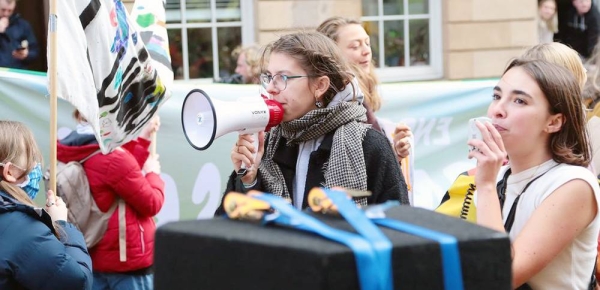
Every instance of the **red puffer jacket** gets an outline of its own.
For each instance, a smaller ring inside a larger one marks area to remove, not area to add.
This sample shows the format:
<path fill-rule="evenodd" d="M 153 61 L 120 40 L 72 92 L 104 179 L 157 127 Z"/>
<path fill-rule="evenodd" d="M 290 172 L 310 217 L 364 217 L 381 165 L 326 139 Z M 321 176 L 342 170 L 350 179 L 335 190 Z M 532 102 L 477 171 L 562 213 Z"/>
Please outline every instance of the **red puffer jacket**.
<path fill-rule="evenodd" d="M 164 202 L 164 183 L 158 174 L 153 173 L 143 174 L 141 169 L 149 155 L 148 149 L 150 142 L 144 139 L 139 138 L 106 155 L 98 154 L 91 157 L 84 165 L 93 197 L 100 210 L 107 211 L 119 196 L 126 202 L 126 245 L 127 261 L 119 262 L 119 242 L 118 211 L 116 210 L 109 220 L 107 230 L 101 241 L 89 250 L 92 259 L 94 271 L 120 273 L 140 270 L 150 267 L 153 263 L 155 224 L 153 218 L 160 210 Z M 57 152 L 58 160 L 62 162 L 80 161 L 100 148 L 91 135 L 81 135 L 73 132 L 58 143 Z"/>

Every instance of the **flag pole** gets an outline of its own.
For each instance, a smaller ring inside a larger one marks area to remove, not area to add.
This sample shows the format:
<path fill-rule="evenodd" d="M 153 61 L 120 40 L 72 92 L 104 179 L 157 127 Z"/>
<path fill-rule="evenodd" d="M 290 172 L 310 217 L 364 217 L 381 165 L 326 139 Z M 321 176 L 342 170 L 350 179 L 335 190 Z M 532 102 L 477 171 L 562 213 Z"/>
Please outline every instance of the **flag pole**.
<path fill-rule="evenodd" d="M 57 157 L 57 84 L 58 86 L 57 74 L 57 0 L 50 0 L 49 7 L 49 62 L 48 71 L 49 81 L 50 115 L 50 164 L 49 189 L 53 191 L 56 195 L 56 179 Z"/>
<path fill-rule="evenodd" d="M 154 157 L 156 154 L 156 132 L 153 132 L 151 135 L 150 155 Z"/>

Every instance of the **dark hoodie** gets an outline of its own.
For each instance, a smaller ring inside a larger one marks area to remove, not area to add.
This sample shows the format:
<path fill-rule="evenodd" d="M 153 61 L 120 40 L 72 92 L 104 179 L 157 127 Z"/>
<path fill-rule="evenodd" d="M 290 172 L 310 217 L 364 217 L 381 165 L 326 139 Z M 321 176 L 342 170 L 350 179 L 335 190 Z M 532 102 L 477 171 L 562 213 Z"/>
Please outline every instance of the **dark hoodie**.
<path fill-rule="evenodd" d="M 593 3 L 589 11 L 583 15 L 579 15 L 576 8 L 570 3 L 567 5 L 561 6 L 558 12 L 559 32 L 555 35 L 554 40 L 569 46 L 575 50 L 585 59 L 590 58 L 598 41 L 598 37 L 600 32 L 600 13 Z"/>
<path fill-rule="evenodd" d="M 9 25 L 4 33 L 0 33 L 0 67 L 5 67 L 21 69 L 26 69 L 28 65 L 38 57 L 39 53 L 38 43 L 30 24 L 19 15 L 16 13 L 9 18 Z M 28 44 L 28 56 L 23 60 L 18 60 L 12 56 L 12 52 L 21 46 L 22 40 L 27 40 Z"/>
<path fill-rule="evenodd" d="M 46 211 L 40 208 L 34 208 L 20 203 L 4 192 L 0 191 L 0 264 L 0 289 L 57 289 L 72 290 L 91 289 L 92 283 L 92 263 L 86 247 L 83 235 L 72 224 L 59 220 L 61 241 L 55 237 L 51 218 Z"/>

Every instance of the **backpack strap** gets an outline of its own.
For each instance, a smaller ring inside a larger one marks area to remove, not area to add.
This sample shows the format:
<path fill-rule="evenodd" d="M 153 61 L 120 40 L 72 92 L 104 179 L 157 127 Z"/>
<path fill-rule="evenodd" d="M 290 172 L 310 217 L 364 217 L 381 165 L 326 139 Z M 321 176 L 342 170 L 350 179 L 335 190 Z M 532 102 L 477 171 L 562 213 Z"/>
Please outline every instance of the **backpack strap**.
<path fill-rule="evenodd" d="M 83 159 L 78 162 L 82 164 L 85 162 L 93 156 L 101 152 L 101 149 L 98 149 L 98 150 L 92 153 Z"/>
<path fill-rule="evenodd" d="M 126 231 L 125 208 L 125 203 L 123 199 L 119 197 L 118 202 L 118 213 L 119 235 L 119 253 L 120 261 L 123 262 L 127 261 L 126 248 Z"/>

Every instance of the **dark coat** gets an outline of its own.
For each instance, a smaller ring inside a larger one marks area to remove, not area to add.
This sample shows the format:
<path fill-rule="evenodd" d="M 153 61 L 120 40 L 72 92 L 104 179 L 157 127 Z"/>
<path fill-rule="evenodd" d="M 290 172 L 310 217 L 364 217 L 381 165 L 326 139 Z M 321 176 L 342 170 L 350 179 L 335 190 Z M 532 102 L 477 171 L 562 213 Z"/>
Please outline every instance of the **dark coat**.
<path fill-rule="evenodd" d="M 576 8 L 570 3 L 567 5 L 563 5 L 561 8 L 565 10 L 558 10 L 559 30 L 557 34 L 555 35 L 554 40 L 569 46 L 575 50 L 584 58 L 590 58 L 598 41 L 598 37 L 600 32 L 600 13 L 594 4 L 592 4 L 590 11 L 582 16 L 578 15 Z M 585 30 L 581 28 L 582 20 L 585 26 Z"/>
<path fill-rule="evenodd" d="M 92 273 L 92 265 L 82 233 L 71 224 L 63 221 L 58 222 L 62 229 L 60 233 L 60 242 L 55 236 L 51 218 L 46 211 L 28 206 L 20 203 L 5 193 L 0 191 L 0 289 L 49 289 L 74 290 L 91 289 L 93 280 Z"/>
<path fill-rule="evenodd" d="M 5 67 L 21 69 L 26 69 L 28 64 L 37 58 L 39 54 L 39 46 L 33 31 L 29 23 L 17 14 L 13 14 L 9 20 L 9 25 L 4 33 L 0 33 L 0 67 Z M 20 60 L 13 58 L 12 53 L 15 50 L 20 47 L 23 40 L 28 40 L 28 56 L 24 60 Z"/>
<path fill-rule="evenodd" d="M 367 178 L 367 188 L 373 195 L 367 198 L 367 204 L 376 204 L 391 200 L 398 200 L 403 204 L 409 204 L 407 187 L 394 153 L 386 137 L 373 129 L 369 129 L 362 143 L 363 147 Z M 308 167 L 305 190 L 302 208 L 306 208 L 308 204 L 307 199 L 309 191 L 315 187 L 320 187 L 325 180 L 323 168 L 330 156 L 334 131 L 325 136 L 321 144 L 317 150 L 311 153 Z M 298 145 L 286 146 L 286 141 L 282 140 L 274 155 L 273 159 L 279 166 L 285 179 L 286 184 L 293 201 L 293 184 L 297 159 L 299 150 Z M 259 172 L 256 185 L 248 190 L 237 179 L 234 171 L 229 178 L 226 190 L 223 196 L 230 191 L 245 192 L 251 189 L 265 191 Z M 222 203 L 216 211 L 215 215 L 225 214 Z M 265 141 L 265 149 L 267 145 Z"/>

